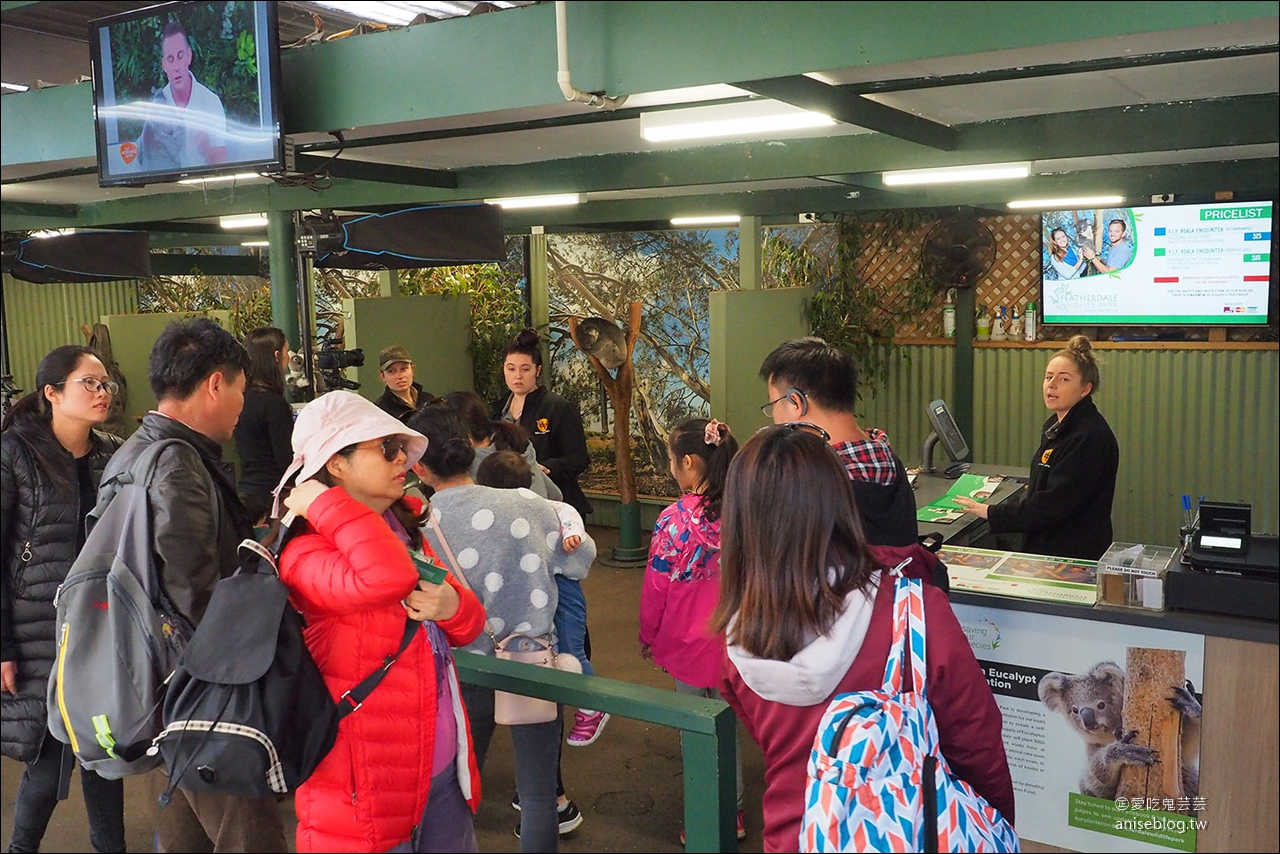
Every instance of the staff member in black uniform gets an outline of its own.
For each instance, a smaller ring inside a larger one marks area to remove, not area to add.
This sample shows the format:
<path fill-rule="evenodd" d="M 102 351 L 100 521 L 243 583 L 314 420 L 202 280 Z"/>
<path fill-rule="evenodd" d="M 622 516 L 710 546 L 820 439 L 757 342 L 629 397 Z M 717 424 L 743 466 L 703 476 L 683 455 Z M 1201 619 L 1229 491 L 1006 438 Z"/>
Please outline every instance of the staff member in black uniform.
<path fill-rule="evenodd" d="M 572 402 L 538 384 L 542 369 L 542 357 L 537 330 L 526 328 L 504 348 L 503 371 L 509 394 L 493 404 L 493 419 L 518 422 L 529 433 L 539 464 L 563 494 L 563 500 L 584 516 L 592 512 L 592 507 L 578 484 L 578 478 L 587 468 L 590 463 L 581 415 Z"/>
<path fill-rule="evenodd" d="M 414 380 L 414 364 L 407 349 L 401 345 L 392 345 L 382 349 L 379 354 L 379 375 L 386 387 L 383 394 L 374 402 L 381 409 L 405 423 L 422 406 L 434 400 L 434 396 Z"/>
<path fill-rule="evenodd" d="M 991 507 L 960 496 L 954 501 L 979 517 L 987 519 L 993 533 L 1023 532 L 1025 552 L 1045 555 L 1098 560 L 1113 541 L 1111 515 L 1119 457 L 1118 443 L 1091 396 L 1100 383 L 1098 366 L 1089 339 L 1078 334 L 1048 362 L 1043 383 L 1044 402 L 1053 415 L 1043 424 L 1041 444 L 1032 461 L 1029 487 L 1024 496 Z"/>

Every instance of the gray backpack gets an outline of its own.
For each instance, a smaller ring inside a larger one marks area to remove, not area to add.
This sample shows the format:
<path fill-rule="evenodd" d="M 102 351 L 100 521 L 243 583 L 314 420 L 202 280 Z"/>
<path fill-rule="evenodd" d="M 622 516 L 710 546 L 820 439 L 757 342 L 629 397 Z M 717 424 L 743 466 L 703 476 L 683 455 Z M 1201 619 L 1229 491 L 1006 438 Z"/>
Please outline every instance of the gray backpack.
<path fill-rule="evenodd" d="M 97 504 L 90 514 L 91 531 L 55 597 L 57 653 L 48 688 L 49 731 L 61 742 L 69 744 L 83 767 L 111 780 L 145 772 L 162 765 L 161 757 L 146 755 L 152 741 L 162 730 L 162 707 L 166 685 L 194 628 L 172 605 L 162 589 L 156 570 L 147 490 L 161 452 L 174 445 L 193 446 L 180 439 L 164 439 L 147 447 L 127 470 L 105 473 Z"/>

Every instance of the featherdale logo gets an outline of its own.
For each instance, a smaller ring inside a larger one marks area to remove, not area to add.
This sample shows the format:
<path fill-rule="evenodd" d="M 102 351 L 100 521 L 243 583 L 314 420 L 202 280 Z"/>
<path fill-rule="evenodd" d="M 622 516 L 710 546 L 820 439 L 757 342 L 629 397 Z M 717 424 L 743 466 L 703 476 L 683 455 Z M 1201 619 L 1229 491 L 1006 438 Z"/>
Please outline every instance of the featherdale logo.
<path fill-rule="evenodd" d="M 546 418 L 541 418 L 536 421 L 536 429 L 539 434 L 546 434 L 549 430 L 549 420 Z"/>
<path fill-rule="evenodd" d="M 1049 448 L 1045 450 L 1040 459 L 1040 464 L 1047 465 L 1052 454 L 1054 450 L 1053 448 Z"/>
<path fill-rule="evenodd" d="M 1001 644 L 1001 631 L 999 625 L 984 617 L 977 625 L 962 624 L 962 629 L 969 641 L 971 648 L 975 651 L 993 651 L 999 648 Z"/>

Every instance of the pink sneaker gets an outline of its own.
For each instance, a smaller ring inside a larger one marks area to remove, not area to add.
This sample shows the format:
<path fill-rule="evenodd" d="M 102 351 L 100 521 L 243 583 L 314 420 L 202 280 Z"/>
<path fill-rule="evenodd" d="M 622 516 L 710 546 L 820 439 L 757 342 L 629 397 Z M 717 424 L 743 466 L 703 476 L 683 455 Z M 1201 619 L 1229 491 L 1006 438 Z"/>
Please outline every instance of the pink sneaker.
<path fill-rule="evenodd" d="M 575 723 L 567 739 L 568 746 L 584 747 L 593 743 L 598 739 L 610 717 L 608 713 L 600 712 L 585 713 L 580 708 L 575 714 Z"/>

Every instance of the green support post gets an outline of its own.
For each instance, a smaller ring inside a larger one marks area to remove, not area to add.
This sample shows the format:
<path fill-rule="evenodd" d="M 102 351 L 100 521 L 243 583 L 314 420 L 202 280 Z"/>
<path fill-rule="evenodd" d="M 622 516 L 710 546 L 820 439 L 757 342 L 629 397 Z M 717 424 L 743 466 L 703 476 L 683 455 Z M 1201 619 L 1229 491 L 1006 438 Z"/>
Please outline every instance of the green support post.
<path fill-rule="evenodd" d="M 952 411 L 962 436 L 973 437 L 974 387 L 974 348 L 975 326 L 975 292 L 973 288 L 960 288 L 957 293 L 954 365 L 954 400 L 952 404 Z"/>
<path fill-rule="evenodd" d="M 273 325 L 282 330 L 293 349 L 300 350 L 302 346 L 300 333 L 298 295 L 299 287 L 297 257 L 295 245 L 295 226 L 294 211 L 268 211 L 268 254 Z"/>

